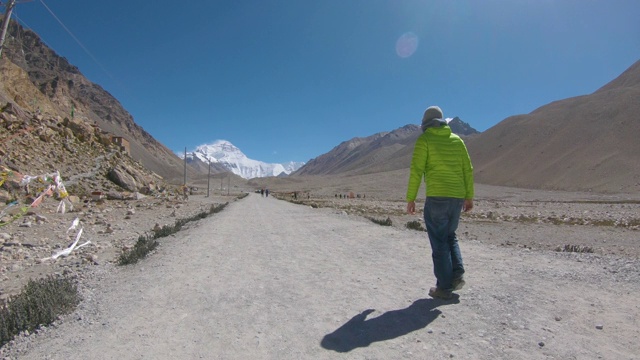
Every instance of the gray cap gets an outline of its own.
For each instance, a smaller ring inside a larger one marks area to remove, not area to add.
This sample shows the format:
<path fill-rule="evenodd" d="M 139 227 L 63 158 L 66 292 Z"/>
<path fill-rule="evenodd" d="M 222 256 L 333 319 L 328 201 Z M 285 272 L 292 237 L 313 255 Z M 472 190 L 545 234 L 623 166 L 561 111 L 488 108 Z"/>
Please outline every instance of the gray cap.
<path fill-rule="evenodd" d="M 443 118 L 443 114 L 441 109 L 437 106 L 429 106 L 426 110 L 423 116 L 421 127 L 423 133 L 427 128 L 434 127 L 438 127 L 446 124 L 446 122 Z"/>
<path fill-rule="evenodd" d="M 425 110 L 422 121 L 423 124 L 428 121 L 436 118 L 438 119 L 442 119 L 443 117 L 443 113 L 441 109 L 437 106 L 430 106 Z"/>

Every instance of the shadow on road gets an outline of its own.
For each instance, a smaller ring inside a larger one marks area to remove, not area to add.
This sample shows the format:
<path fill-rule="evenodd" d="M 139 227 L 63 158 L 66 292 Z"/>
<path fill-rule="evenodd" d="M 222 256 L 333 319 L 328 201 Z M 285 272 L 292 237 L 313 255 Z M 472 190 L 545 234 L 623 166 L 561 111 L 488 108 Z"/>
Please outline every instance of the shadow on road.
<path fill-rule="evenodd" d="M 355 316 L 346 323 L 332 333 L 325 335 L 321 342 L 321 347 L 338 352 L 348 352 L 360 347 L 367 347 L 372 343 L 396 338 L 417 330 L 424 328 L 441 314 L 441 311 L 436 309 L 438 306 L 459 303 L 459 298 L 450 301 L 444 301 L 432 299 L 421 299 L 404 309 L 389 311 L 376 318 L 366 319 L 368 315 L 376 310 L 369 309 Z"/>

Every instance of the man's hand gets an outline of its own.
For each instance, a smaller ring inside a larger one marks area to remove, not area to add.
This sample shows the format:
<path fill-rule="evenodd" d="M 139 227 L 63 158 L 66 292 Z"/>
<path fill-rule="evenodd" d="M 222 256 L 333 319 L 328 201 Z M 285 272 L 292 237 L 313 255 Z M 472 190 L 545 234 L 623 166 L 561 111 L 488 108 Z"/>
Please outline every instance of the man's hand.
<path fill-rule="evenodd" d="M 463 207 L 463 211 L 466 212 L 471 211 L 473 208 L 473 199 L 465 199 L 464 202 Z"/>
<path fill-rule="evenodd" d="M 415 213 L 415 201 L 409 201 L 411 202 L 407 202 L 407 211 L 406 209 L 407 214 L 414 215 Z"/>

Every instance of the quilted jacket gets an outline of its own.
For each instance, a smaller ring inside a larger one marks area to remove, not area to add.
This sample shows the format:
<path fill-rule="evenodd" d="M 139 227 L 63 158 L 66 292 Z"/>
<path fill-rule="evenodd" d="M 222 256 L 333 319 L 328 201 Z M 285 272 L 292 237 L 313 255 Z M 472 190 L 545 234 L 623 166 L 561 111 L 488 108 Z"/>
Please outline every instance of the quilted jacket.
<path fill-rule="evenodd" d="M 445 197 L 467 199 L 474 199 L 473 169 L 469 155 L 463 140 L 457 135 L 452 133 L 448 124 L 437 127 L 428 127 L 416 141 L 413 154 L 406 197 L 406 201 L 415 201 L 423 177 L 426 185 L 426 197 Z"/>

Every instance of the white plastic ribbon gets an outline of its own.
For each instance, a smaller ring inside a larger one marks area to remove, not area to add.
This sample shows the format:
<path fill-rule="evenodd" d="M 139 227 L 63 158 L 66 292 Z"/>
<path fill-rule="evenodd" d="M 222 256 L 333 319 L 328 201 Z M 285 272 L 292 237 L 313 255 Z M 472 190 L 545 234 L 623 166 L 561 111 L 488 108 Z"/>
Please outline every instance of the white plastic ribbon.
<path fill-rule="evenodd" d="M 54 260 L 62 256 L 67 257 L 74 249 L 79 248 L 85 246 L 91 243 L 92 242 L 88 241 L 78 246 L 76 246 L 82 234 L 83 230 L 81 227 L 76 236 L 76 238 L 74 242 L 69 248 L 62 250 L 58 252 L 52 256 L 51 257 L 42 259 L 43 261 L 50 260 Z"/>
<path fill-rule="evenodd" d="M 68 234 L 71 230 L 75 230 L 77 227 L 79 223 L 79 219 L 77 216 L 72 223 L 72 224 L 68 229 L 66 233 Z"/>

